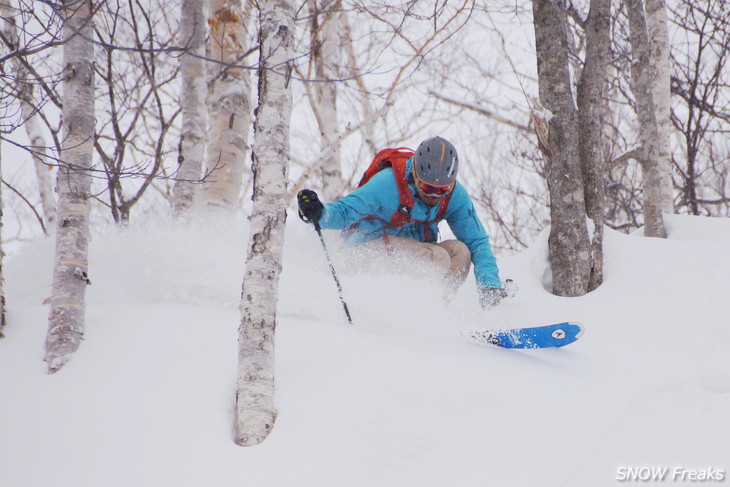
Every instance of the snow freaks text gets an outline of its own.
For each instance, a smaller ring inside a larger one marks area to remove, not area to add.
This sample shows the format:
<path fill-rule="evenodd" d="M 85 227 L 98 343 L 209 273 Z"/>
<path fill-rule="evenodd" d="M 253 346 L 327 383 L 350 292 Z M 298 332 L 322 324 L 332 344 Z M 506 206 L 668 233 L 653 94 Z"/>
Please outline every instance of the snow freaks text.
<path fill-rule="evenodd" d="M 723 482 L 726 478 L 726 470 L 710 467 L 700 469 L 696 468 L 674 467 L 626 467 L 622 466 L 618 468 L 616 479 L 621 482 L 660 482 L 665 481 L 680 482 L 684 481 L 691 482 Z"/>

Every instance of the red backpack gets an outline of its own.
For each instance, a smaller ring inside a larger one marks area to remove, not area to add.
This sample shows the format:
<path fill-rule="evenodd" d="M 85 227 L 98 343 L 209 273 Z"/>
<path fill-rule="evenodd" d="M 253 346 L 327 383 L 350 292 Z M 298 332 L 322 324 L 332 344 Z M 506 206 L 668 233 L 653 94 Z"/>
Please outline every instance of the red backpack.
<path fill-rule="evenodd" d="M 416 154 L 413 150 L 401 147 L 384 149 L 377 154 L 363 175 L 357 187 L 361 187 L 369 181 L 375 174 L 388 167 L 392 168 L 399 193 L 400 201 L 399 207 L 386 224 L 384 228 L 394 228 L 402 226 L 407 222 L 426 224 L 425 231 L 426 238 L 430 239 L 428 225 L 435 221 L 425 221 L 411 219 L 410 214 L 415 202 L 408 183 L 408 176 L 406 172 L 406 162 Z M 435 220 L 436 224 L 442 220 L 447 208 L 451 193 L 441 199 Z M 371 216 L 364 219 L 377 219 L 377 217 Z"/>

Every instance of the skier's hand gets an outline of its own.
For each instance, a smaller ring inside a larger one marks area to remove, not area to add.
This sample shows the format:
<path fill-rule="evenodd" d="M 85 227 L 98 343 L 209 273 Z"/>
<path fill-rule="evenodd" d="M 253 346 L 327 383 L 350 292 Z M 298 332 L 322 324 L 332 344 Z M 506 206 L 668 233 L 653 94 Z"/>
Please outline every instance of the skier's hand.
<path fill-rule="evenodd" d="M 503 298 L 509 296 L 504 288 L 486 287 L 480 287 L 478 290 L 480 304 L 485 311 L 491 309 L 499 304 Z"/>
<path fill-rule="evenodd" d="M 305 223 L 317 222 L 322 216 L 324 206 L 320 201 L 316 192 L 308 189 L 303 189 L 297 194 L 297 198 L 299 209 L 299 216 Z"/>
<path fill-rule="evenodd" d="M 518 291 L 518 287 L 516 283 L 511 279 L 506 279 L 503 286 L 503 289 L 506 295 L 505 297 L 514 298 L 516 295 Z"/>

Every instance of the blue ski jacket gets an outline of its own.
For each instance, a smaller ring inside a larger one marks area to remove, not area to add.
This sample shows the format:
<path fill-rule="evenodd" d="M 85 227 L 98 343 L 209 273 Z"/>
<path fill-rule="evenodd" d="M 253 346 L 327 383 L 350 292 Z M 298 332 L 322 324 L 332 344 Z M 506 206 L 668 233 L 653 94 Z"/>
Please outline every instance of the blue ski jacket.
<path fill-rule="evenodd" d="M 386 168 L 373 176 L 368 183 L 335 202 L 324 204 L 323 213 L 319 221 L 321 228 L 347 230 L 343 232 L 343 236 L 349 245 L 355 246 L 384 236 L 384 230 L 387 234 L 410 238 L 424 242 L 438 240 L 438 225 L 435 220 L 438 212 L 438 204 L 430 208 L 419 198 L 414 184 L 409 179 L 409 186 L 414 198 L 414 205 L 410 215 L 410 219 L 429 223 L 407 222 L 402 226 L 393 228 L 386 227 L 387 223 L 400 206 L 400 197 L 392 168 Z M 443 217 L 458 240 L 462 241 L 470 250 L 477 286 L 496 288 L 502 287 L 497 264 L 490 245 L 488 236 L 476 213 L 473 203 L 465 188 L 457 182 Z M 406 164 L 406 175 L 411 174 L 413 157 Z M 363 219 L 373 216 L 377 219 Z"/>

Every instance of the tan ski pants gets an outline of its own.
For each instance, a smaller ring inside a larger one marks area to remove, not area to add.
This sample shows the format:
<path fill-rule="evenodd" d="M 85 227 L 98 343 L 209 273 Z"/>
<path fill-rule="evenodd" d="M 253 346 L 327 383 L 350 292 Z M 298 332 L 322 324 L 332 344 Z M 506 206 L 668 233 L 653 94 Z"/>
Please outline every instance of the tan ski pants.
<path fill-rule="evenodd" d="M 374 254 L 387 257 L 391 262 L 408 263 L 409 269 L 413 270 L 415 275 L 434 274 L 438 278 L 443 279 L 446 287 L 452 291 L 456 291 L 463 283 L 467 276 L 471 265 L 471 254 L 467 246 L 459 240 L 448 240 L 438 243 L 421 242 L 413 239 L 389 235 L 387 241 L 383 238 L 374 239 L 358 246 L 359 249 L 369 254 Z M 417 266 L 428 266 L 430 269 L 418 269 Z"/>

